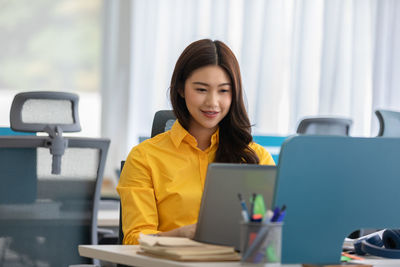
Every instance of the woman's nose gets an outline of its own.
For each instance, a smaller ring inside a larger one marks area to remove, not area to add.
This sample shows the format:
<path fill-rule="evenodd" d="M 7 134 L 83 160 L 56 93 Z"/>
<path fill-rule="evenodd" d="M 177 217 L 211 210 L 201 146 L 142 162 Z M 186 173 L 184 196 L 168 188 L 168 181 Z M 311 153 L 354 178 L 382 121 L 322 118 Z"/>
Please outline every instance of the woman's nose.
<path fill-rule="evenodd" d="M 216 93 L 212 92 L 211 92 L 207 95 L 206 102 L 205 104 L 210 106 L 213 107 L 218 105 L 218 95 Z"/>

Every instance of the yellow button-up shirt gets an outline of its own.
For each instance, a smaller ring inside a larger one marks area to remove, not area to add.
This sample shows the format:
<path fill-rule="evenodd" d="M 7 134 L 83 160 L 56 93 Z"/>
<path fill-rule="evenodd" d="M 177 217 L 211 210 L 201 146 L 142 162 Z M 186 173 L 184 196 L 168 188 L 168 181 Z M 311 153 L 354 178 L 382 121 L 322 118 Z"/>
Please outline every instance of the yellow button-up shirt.
<path fill-rule="evenodd" d="M 211 145 L 204 151 L 198 148 L 196 139 L 191 135 L 176 121 L 170 130 L 145 141 L 133 148 L 128 156 L 123 169 L 117 189 L 120 196 L 122 207 L 122 221 L 124 236 L 123 244 L 137 244 L 139 233 L 148 234 L 154 234 L 159 232 L 169 231 L 182 226 L 192 224 L 197 222 L 208 164 L 214 161 L 219 139 L 219 130 L 211 137 Z M 273 165 L 275 164 L 270 154 L 262 146 L 251 142 L 250 147 L 256 152 L 260 160 L 260 164 Z"/>

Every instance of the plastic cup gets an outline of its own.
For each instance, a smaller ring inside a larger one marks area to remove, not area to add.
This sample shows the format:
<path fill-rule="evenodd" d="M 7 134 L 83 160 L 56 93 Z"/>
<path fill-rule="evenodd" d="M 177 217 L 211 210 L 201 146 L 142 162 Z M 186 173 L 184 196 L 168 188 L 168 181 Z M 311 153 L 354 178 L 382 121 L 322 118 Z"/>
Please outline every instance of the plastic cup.
<path fill-rule="evenodd" d="M 282 232 L 282 222 L 274 223 L 248 222 L 249 223 L 241 222 L 240 241 L 240 247 L 242 258 L 242 262 L 251 263 L 281 263 L 281 254 Z"/>

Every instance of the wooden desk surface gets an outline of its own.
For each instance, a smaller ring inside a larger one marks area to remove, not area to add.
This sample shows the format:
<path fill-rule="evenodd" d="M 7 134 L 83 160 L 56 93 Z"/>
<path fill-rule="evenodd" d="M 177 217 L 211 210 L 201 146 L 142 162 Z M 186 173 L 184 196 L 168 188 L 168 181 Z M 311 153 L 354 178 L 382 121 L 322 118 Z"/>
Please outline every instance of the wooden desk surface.
<path fill-rule="evenodd" d="M 265 266 L 262 264 L 241 264 L 239 261 L 233 262 L 181 262 L 177 261 L 160 259 L 137 254 L 139 247 L 134 245 L 79 245 L 79 254 L 84 257 L 95 258 L 105 261 L 133 266 L 144 267 L 157 267 L 161 266 L 166 267 L 180 267 L 184 266 L 191 267 L 199 267 L 203 266 L 210 267 L 227 267 L 250 266 Z M 268 267 L 280 266 L 285 267 L 301 267 L 301 265 L 283 265 L 277 264 L 271 265 L 271 263 Z"/>
<path fill-rule="evenodd" d="M 137 254 L 139 247 L 134 245 L 131 246 L 127 245 L 79 245 L 79 254 L 84 257 L 93 258 L 115 263 L 124 264 L 129 266 L 146 267 L 156 267 L 160 266 L 171 267 L 180 267 L 184 266 L 191 267 L 231 267 L 248 266 L 259 267 L 263 266 L 268 267 L 301 267 L 301 264 L 270 264 L 266 265 L 262 264 L 242 264 L 239 262 L 182 262 L 160 259 Z M 372 257 L 364 261 L 354 261 L 363 264 L 370 264 L 376 267 L 396 267 L 400 266 L 400 259 L 385 259 Z"/>

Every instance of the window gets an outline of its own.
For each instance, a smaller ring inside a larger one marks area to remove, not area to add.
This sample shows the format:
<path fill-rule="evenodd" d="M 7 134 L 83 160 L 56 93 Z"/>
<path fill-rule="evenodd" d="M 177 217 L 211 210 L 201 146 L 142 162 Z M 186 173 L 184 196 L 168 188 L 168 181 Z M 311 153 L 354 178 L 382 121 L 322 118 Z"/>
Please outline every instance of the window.
<path fill-rule="evenodd" d="M 18 1 L 4 0 L 0 4 L 0 34 L 2 38 L 0 54 L 0 124 L 8 126 L 10 105 L 14 95 L 22 91 L 64 91 L 77 93 L 80 97 L 80 106 L 79 104 L 82 132 L 78 135 L 95 136 L 100 136 L 100 102 L 101 40 L 101 18 L 102 0 L 60 0 L 56 1 L 48 0 L 35 1 L 23 0 Z"/>

